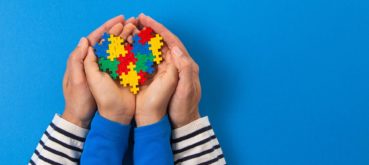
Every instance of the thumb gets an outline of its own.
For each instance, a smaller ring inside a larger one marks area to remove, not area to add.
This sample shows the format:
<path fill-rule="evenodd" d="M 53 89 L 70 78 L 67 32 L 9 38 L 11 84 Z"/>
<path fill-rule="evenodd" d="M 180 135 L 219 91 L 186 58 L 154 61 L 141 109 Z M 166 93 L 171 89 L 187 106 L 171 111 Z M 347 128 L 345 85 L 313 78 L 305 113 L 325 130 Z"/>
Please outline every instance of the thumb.
<path fill-rule="evenodd" d="M 98 75 L 100 71 L 99 68 L 97 61 L 97 57 L 96 57 L 92 47 L 89 47 L 88 50 L 87 55 L 84 61 L 84 67 L 85 71 L 88 81 L 92 79 L 97 73 Z"/>
<path fill-rule="evenodd" d="M 164 87 L 168 87 L 162 92 L 166 92 L 171 95 L 174 92 L 178 82 L 178 71 L 176 67 L 173 64 L 167 63 L 166 70 L 166 72 L 162 79 L 163 79 L 162 84 Z"/>
<path fill-rule="evenodd" d="M 178 86 L 185 87 L 185 89 L 189 89 L 192 86 L 193 82 L 193 63 L 190 57 L 186 56 L 176 45 L 175 47 L 171 49 L 174 66 L 178 69 L 179 73 L 179 79 Z"/>
<path fill-rule="evenodd" d="M 79 42 L 77 47 L 75 49 L 71 54 L 68 60 L 67 69 L 69 72 L 70 79 L 76 83 L 77 83 L 81 82 L 85 80 L 85 76 L 83 63 L 84 59 L 86 56 L 88 48 L 88 42 L 86 38 L 82 37 Z"/>

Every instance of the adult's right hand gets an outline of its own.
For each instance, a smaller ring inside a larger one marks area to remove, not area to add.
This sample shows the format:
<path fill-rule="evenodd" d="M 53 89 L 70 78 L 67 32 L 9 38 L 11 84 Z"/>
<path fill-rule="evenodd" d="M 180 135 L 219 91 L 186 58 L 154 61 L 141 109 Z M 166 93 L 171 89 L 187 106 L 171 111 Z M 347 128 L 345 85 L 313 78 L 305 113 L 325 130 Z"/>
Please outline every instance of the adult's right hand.
<path fill-rule="evenodd" d="M 138 18 L 138 23 L 139 25 L 152 28 L 154 31 L 162 36 L 165 42 L 163 49 L 163 55 L 168 63 L 173 63 L 179 72 L 179 81 L 171 100 L 169 104 L 169 115 L 172 122 L 174 128 L 178 128 L 187 124 L 199 118 L 200 118 L 199 109 L 199 103 L 201 96 L 201 87 L 199 77 L 199 67 L 191 57 L 182 42 L 172 33 L 161 24 L 156 21 L 150 17 L 143 14 L 140 14 Z M 172 56 L 170 58 L 165 56 Z"/>

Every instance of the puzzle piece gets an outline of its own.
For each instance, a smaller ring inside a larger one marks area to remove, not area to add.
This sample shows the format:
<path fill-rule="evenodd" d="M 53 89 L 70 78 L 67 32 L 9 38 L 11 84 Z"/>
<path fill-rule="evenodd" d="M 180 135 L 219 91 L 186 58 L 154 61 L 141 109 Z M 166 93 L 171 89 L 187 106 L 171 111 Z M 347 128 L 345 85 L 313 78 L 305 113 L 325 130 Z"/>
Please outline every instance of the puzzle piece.
<path fill-rule="evenodd" d="M 110 36 L 109 34 L 105 33 L 104 33 L 100 42 L 95 44 L 95 46 L 93 47 L 95 51 L 96 56 L 99 58 L 104 57 L 105 59 L 108 55 L 107 51 L 108 49 L 109 42 L 108 39 Z"/>
<path fill-rule="evenodd" d="M 139 83 L 141 85 L 143 85 L 147 80 L 147 73 L 142 71 L 141 71 L 137 74 L 140 76 Z"/>
<path fill-rule="evenodd" d="M 132 93 L 137 94 L 139 90 L 139 85 L 143 85 L 147 81 L 151 74 L 153 74 L 155 70 L 155 64 L 159 64 L 163 59 L 161 56 L 162 54 L 161 49 L 164 44 L 161 36 L 157 34 L 155 36 L 152 28 L 145 28 L 133 36 L 133 44 L 125 43 L 121 37 L 112 35 L 107 33 L 104 33 L 100 42 L 94 45 L 94 49 L 95 53 L 98 58 L 98 62 L 100 70 L 107 73 L 114 79 L 120 78 L 120 84 L 124 86 L 129 86 Z"/>
<path fill-rule="evenodd" d="M 120 56 L 116 59 L 120 62 L 118 66 L 117 74 L 119 75 L 123 74 L 121 73 L 127 74 L 129 70 L 128 71 L 128 66 L 131 61 L 132 63 L 136 64 L 137 60 L 134 55 L 131 51 L 132 50 L 132 46 L 128 44 L 126 45 L 125 46 L 126 51 L 127 49 L 127 53 L 125 57 L 121 56 Z"/>
<path fill-rule="evenodd" d="M 154 65 L 153 61 L 146 61 L 147 70 L 146 71 L 147 73 L 152 74 L 154 73 L 155 69 L 153 66 Z"/>
<path fill-rule="evenodd" d="M 114 79 L 117 79 L 118 75 L 116 71 L 117 71 L 119 63 L 120 62 L 115 59 L 113 61 L 105 59 L 106 58 L 99 58 L 98 62 L 100 67 L 99 67 L 101 71 L 108 72 L 109 70 L 110 74 L 109 72 L 110 76 Z"/>
<path fill-rule="evenodd" d="M 138 90 L 139 92 L 138 83 L 140 78 L 141 78 L 134 69 L 135 69 L 136 66 L 131 62 L 130 63 L 128 66 L 129 72 L 126 74 L 124 74 L 124 73 L 119 76 L 121 80 L 120 83 L 122 85 L 126 87 L 128 84 L 131 87 L 130 90 L 133 94 L 137 94 Z"/>
<path fill-rule="evenodd" d="M 138 53 L 135 57 L 139 60 L 136 63 L 136 69 L 135 67 L 136 72 L 141 72 L 139 71 L 147 72 L 148 69 L 147 62 L 153 61 L 154 57 L 152 54 L 147 54 L 149 55 L 143 54 Z"/>
<path fill-rule="evenodd" d="M 124 47 L 124 41 L 121 37 L 117 36 L 115 36 L 111 34 L 109 39 L 107 40 L 110 42 L 108 46 L 109 47 L 107 51 L 108 54 L 107 58 L 112 61 L 120 56 L 125 56 L 127 52 Z"/>
<path fill-rule="evenodd" d="M 151 53 L 149 49 L 149 44 L 147 43 L 143 44 L 139 43 L 139 39 L 141 39 L 137 36 L 139 35 L 135 35 L 137 42 L 136 40 L 133 44 L 133 48 L 132 51 L 135 55 L 139 53 L 142 54 L 147 54 Z"/>
<path fill-rule="evenodd" d="M 154 37 L 152 33 L 153 31 L 151 28 L 147 27 L 145 28 L 138 33 L 138 35 L 140 38 L 139 42 L 142 44 L 144 44 L 149 41 L 152 37 Z"/>
<path fill-rule="evenodd" d="M 161 64 L 159 63 L 163 60 L 161 56 L 162 52 L 160 50 L 163 45 L 164 45 L 162 41 L 164 39 L 158 34 L 156 34 L 155 37 L 151 38 L 149 42 L 148 42 L 150 46 L 149 48 L 152 52 L 152 53 L 155 57 L 154 62 L 155 60 L 156 64 Z"/>

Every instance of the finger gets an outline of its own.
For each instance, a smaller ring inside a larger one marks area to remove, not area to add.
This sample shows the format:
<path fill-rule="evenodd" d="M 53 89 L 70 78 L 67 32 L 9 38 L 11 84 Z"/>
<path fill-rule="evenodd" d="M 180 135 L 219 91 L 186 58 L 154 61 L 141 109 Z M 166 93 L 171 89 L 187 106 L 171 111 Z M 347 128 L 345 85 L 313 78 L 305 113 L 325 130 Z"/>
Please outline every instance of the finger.
<path fill-rule="evenodd" d="M 177 38 L 167 29 L 161 24 L 155 21 L 155 20 L 150 17 L 143 14 L 140 14 L 138 18 L 138 23 L 146 27 L 150 27 L 151 28 L 157 33 L 161 35 L 166 43 L 167 43 L 170 48 L 178 44 Z"/>
<path fill-rule="evenodd" d="M 167 47 L 164 47 L 162 50 L 162 54 L 164 55 L 162 55 L 164 59 L 167 63 L 174 64 L 173 57 L 171 56 L 173 56 L 170 51 L 167 51 Z"/>
<path fill-rule="evenodd" d="M 138 20 L 136 18 L 132 17 L 130 17 L 126 22 L 125 20 L 125 25 L 130 23 L 136 26 L 138 22 Z"/>
<path fill-rule="evenodd" d="M 150 27 L 157 33 L 161 35 L 163 38 L 166 44 L 169 48 L 170 49 L 172 49 L 176 47 L 180 49 L 184 54 L 185 55 L 190 57 L 191 58 L 185 47 L 181 41 L 172 33 L 161 24 L 157 22 L 153 19 L 150 17 L 143 14 L 140 14 L 138 18 L 138 23 L 144 25 L 142 26 Z"/>
<path fill-rule="evenodd" d="M 111 19 L 106 22 L 101 26 L 94 31 L 87 37 L 90 43 L 90 45 L 95 45 L 100 39 L 104 32 L 105 32 L 109 31 L 112 27 L 118 23 L 124 23 L 124 16 L 122 15 L 120 15 Z"/>
<path fill-rule="evenodd" d="M 118 35 L 122 32 L 123 28 L 123 24 L 121 23 L 119 23 L 115 25 L 109 30 L 109 34 L 112 34 L 116 36 L 120 36 Z"/>
<path fill-rule="evenodd" d="M 176 67 L 172 64 L 167 63 L 165 70 L 166 68 L 165 76 L 163 78 L 162 86 L 164 86 L 165 87 L 163 91 L 161 92 L 166 93 L 168 94 L 166 95 L 172 95 L 175 90 L 176 87 L 178 82 L 178 71 Z M 170 96 L 169 97 L 170 99 Z"/>
<path fill-rule="evenodd" d="M 138 18 L 138 24 L 141 24 L 146 27 L 150 27 L 157 33 L 161 35 L 166 43 L 170 49 L 176 46 L 177 46 L 181 49 L 188 54 L 186 49 L 182 42 L 171 32 L 161 24 L 156 21 L 150 17 L 143 14 L 140 14 Z"/>
<path fill-rule="evenodd" d="M 167 50 L 169 50 L 168 47 L 164 46 L 164 48 L 163 46 L 161 50 L 162 52 L 162 56 L 164 60 L 167 60 L 171 54 L 169 53 L 171 52 Z"/>
<path fill-rule="evenodd" d="M 132 34 L 131 32 L 129 36 L 128 34 L 127 40 L 131 45 L 133 42 L 133 35 L 138 34 L 140 32 L 137 27 L 135 27 Z"/>
<path fill-rule="evenodd" d="M 66 70 L 64 74 L 63 81 L 63 87 L 64 89 L 67 85 L 68 86 L 69 73 L 67 69 Z"/>
<path fill-rule="evenodd" d="M 131 44 L 133 43 L 133 39 L 132 35 L 130 35 L 127 37 L 127 41 Z"/>
<path fill-rule="evenodd" d="M 172 58 L 174 66 L 178 69 L 179 73 L 179 80 L 178 85 L 187 86 L 193 85 L 193 76 L 194 78 L 193 62 L 191 58 L 182 54 L 177 54 L 173 52 L 172 53 Z"/>
<path fill-rule="evenodd" d="M 87 78 L 87 80 L 88 80 L 92 79 L 88 77 L 94 77 L 94 75 L 99 74 L 100 74 L 99 67 L 97 61 L 97 57 L 95 55 L 92 47 L 88 47 L 88 50 L 87 55 L 84 61 L 84 67 Z"/>
<path fill-rule="evenodd" d="M 135 31 L 136 27 L 136 26 L 131 23 L 129 23 L 125 25 L 121 34 L 120 35 L 125 41 L 128 37 L 130 35 Z"/>
<path fill-rule="evenodd" d="M 71 54 L 68 61 L 67 67 L 68 73 L 70 77 L 69 78 L 73 81 L 77 83 L 78 83 L 85 80 L 85 76 L 83 62 L 85 57 L 86 57 L 88 49 L 88 41 L 86 38 L 82 37 L 78 45 L 74 51 Z"/>

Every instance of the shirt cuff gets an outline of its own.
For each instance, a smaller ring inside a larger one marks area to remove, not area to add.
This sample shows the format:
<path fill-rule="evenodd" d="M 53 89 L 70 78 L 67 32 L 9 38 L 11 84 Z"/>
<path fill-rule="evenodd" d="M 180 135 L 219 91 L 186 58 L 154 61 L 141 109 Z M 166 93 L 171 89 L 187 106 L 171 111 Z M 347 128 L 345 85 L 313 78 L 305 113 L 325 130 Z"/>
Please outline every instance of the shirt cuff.
<path fill-rule="evenodd" d="M 171 133 L 171 129 L 169 120 L 167 115 L 165 115 L 159 122 L 149 125 L 135 128 L 134 131 L 135 135 L 135 139 L 140 138 L 142 138 L 154 136 L 166 134 L 170 134 Z"/>
<path fill-rule="evenodd" d="M 119 123 L 111 121 L 103 117 L 98 113 L 97 112 L 91 124 L 91 129 L 93 126 L 93 128 L 95 132 L 99 132 L 99 134 L 105 135 L 106 138 L 114 140 L 121 140 L 125 138 L 126 138 L 130 131 L 131 125 L 126 125 Z"/>
<path fill-rule="evenodd" d="M 78 126 L 62 118 L 59 114 L 55 114 L 53 119 L 52 122 L 54 125 L 68 132 L 83 138 L 86 137 L 87 134 L 89 130 Z"/>
<path fill-rule="evenodd" d="M 180 137 L 182 137 L 188 134 L 189 133 L 197 131 L 206 127 L 209 127 L 210 125 L 210 124 L 209 120 L 207 116 L 200 118 L 186 125 L 179 128 L 174 129 L 172 132 L 172 139 L 176 139 Z"/>

